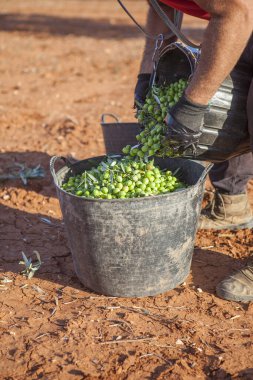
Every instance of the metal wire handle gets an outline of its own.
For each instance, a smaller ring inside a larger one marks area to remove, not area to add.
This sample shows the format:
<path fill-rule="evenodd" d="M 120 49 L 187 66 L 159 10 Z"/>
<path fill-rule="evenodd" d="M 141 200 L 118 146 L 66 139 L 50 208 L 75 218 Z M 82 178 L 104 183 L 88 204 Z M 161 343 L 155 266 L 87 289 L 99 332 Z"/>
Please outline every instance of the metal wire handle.
<path fill-rule="evenodd" d="M 166 14 L 158 3 L 157 0 L 150 0 L 150 2 L 157 13 L 158 15 L 169 29 L 172 31 L 175 36 L 185 44 L 190 46 L 194 48 L 201 48 L 201 45 L 196 44 L 191 41 L 178 29 L 177 25 L 173 24 L 173 23 Z"/>
<path fill-rule="evenodd" d="M 141 32 L 148 38 L 155 41 L 157 40 L 160 34 L 157 36 L 151 34 L 146 31 L 136 20 L 133 16 L 128 10 L 121 0 L 117 0 L 120 5 L 125 12 L 136 25 Z M 163 39 L 166 40 L 171 38 L 172 36 L 173 38 L 174 33 L 171 33 L 171 32 L 163 36 Z M 175 21 L 178 20 L 178 16 L 179 15 L 175 16 Z"/>
<path fill-rule="evenodd" d="M 149 0 L 158 15 L 162 20 L 165 24 L 171 31 L 170 33 L 163 35 L 163 40 L 169 39 L 175 35 L 177 38 L 187 45 L 196 48 L 201 48 L 201 45 L 198 45 L 189 40 L 179 29 L 182 21 L 182 12 L 175 10 L 174 13 L 174 23 L 170 20 L 166 14 L 160 6 L 156 0 Z M 157 36 L 151 34 L 146 31 L 136 20 L 124 5 L 121 0 L 117 0 L 121 7 L 136 25 L 143 34 L 148 38 L 152 40 L 157 41 L 157 40 L 161 34 Z"/>

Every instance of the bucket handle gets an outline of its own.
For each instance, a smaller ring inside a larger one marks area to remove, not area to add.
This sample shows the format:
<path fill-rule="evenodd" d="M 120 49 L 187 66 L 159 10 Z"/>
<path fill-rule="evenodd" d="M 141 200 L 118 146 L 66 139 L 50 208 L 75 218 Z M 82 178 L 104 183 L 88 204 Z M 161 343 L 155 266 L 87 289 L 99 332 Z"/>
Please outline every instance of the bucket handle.
<path fill-rule="evenodd" d="M 113 118 L 116 122 L 117 123 L 121 122 L 120 121 L 119 117 L 114 114 L 110 113 L 103 113 L 101 117 L 101 124 L 105 124 L 106 122 L 105 123 L 105 118 L 108 117 L 108 116 Z"/>
<path fill-rule="evenodd" d="M 198 181 L 199 182 L 203 182 L 206 178 L 209 172 L 213 166 L 213 164 L 212 163 L 208 163 L 200 177 Z"/>
<path fill-rule="evenodd" d="M 55 183 L 57 184 L 57 178 L 55 170 L 55 164 L 57 160 L 61 160 L 64 161 L 65 164 L 69 167 L 71 167 L 71 162 L 66 158 L 62 156 L 53 156 L 52 158 L 51 156 L 50 163 L 50 171 Z"/>

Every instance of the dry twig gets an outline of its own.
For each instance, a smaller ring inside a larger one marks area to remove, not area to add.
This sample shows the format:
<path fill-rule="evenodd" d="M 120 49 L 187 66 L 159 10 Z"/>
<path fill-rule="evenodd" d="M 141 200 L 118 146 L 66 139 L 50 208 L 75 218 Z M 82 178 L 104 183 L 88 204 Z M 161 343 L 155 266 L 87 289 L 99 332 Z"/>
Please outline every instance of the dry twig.
<path fill-rule="evenodd" d="M 142 341 L 147 341 L 154 340 L 157 338 L 155 337 L 138 337 L 140 338 L 128 339 L 112 340 L 100 342 L 98 343 L 102 345 L 109 344 L 126 343 L 132 343 Z"/>

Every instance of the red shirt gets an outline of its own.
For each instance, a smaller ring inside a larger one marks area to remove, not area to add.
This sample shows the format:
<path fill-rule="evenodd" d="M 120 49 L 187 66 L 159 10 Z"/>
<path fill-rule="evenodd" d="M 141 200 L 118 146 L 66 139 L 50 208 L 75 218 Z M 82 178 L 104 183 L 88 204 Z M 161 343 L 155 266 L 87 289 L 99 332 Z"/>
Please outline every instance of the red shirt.
<path fill-rule="evenodd" d="M 161 0 L 159 1 L 171 7 L 181 11 L 184 13 L 200 18 L 206 19 L 209 20 L 211 15 L 204 10 L 199 7 L 194 1 L 190 0 Z"/>

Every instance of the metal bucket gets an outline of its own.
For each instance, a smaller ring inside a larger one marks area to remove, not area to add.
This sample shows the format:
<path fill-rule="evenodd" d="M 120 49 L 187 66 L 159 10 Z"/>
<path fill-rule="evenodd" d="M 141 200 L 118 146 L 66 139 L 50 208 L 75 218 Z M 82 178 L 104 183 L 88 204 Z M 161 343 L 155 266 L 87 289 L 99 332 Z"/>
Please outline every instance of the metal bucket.
<path fill-rule="evenodd" d="M 197 146 L 197 151 L 195 155 L 190 148 L 182 155 L 185 157 L 193 158 L 215 162 L 221 162 L 231 158 L 251 151 L 246 108 L 248 93 L 252 78 L 252 69 L 242 62 L 240 60 L 229 76 L 224 80 L 219 89 L 211 100 L 209 108 L 205 114 L 203 129 L 203 133 Z M 177 42 L 166 46 L 160 53 L 156 65 L 156 69 L 153 73 L 153 83 L 160 85 L 172 83 L 181 78 L 188 79 L 193 73 L 196 68 L 200 54 L 199 49 L 193 48 Z"/>
<path fill-rule="evenodd" d="M 68 193 L 60 188 L 62 184 L 70 175 L 75 175 L 99 164 L 104 156 L 77 162 L 70 165 L 64 165 L 59 171 L 55 172 L 54 165 L 57 157 L 52 158 L 50 166 L 59 199 L 76 273 L 81 282 L 88 288 L 105 295 L 127 297 L 137 297 L 155 295 L 172 289 L 182 283 L 189 274 L 194 246 L 195 237 L 203 193 L 205 179 L 210 168 L 200 162 L 183 159 L 157 159 L 156 163 L 162 168 L 167 168 L 173 171 L 180 168 L 181 180 L 189 184 L 187 188 L 166 194 L 141 198 L 104 200 L 79 197 Z"/>

